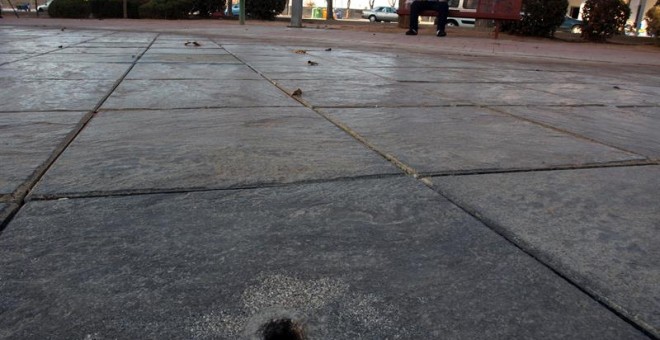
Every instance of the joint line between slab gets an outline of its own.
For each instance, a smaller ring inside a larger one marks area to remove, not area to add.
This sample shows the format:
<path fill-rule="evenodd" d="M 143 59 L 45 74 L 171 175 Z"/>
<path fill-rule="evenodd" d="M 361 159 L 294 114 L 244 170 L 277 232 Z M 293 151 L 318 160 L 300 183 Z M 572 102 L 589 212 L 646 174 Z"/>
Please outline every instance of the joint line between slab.
<path fill-rule="evenodd" d="M 525 242 L 516 238 L 515 234 L 509 232 L 497 223 L 480 214 L 477 210 L 456 200 L 438 188 L 427 178 L 421 178 L 421 182 L 435 192 L 463 211 L 483 224 L 489 229 L 504 239 L 509 243 L 551 271 L 559 277 L 582 292 L 602 306 L 645 335 L 653 339 L 658 339 L 653 333 L 653 328 L 640 320 L 636 320 L 635 316 L 625 310 L 621 310 L 616 304 L 610 304 L 609 300 L 605 296 L 601 296 L 598 292 L 593 290 L 588 287 L 582 287 L 578 282 L 562 272 L 560 268 L 557 268 L 541 254 L 534 250 Z"/>
<path fill-rule="evenodd" d="M 64 199 L 118 197 L 145 195 L 173 194 L 196 193 L 224 191 L 247 190 L 270 188 L 280 188 L 303 185 L 366 180 L 389 178 L 405 176 L 404 174 L 396 173 L 389 174 L 385 173 L 381 174 L 364 175 L 349 177 L 340 177 L 328 179 L 322 179 L 304 180 L 286 183 L 268 182 L 270 183 L 257 183 L 246 185 L 240 185 L 214 188 L 212 187 L 205 188 L 201 187 L 177 188 L 151 189 L 144 189 L 124 190 L 69 193 L 49 194 L 38 194 L 29 196 L 29 201 L 44 201 Z"/>
<path fill-rule="evenodd" d="M 558 171 L 591 169 L 625 167 L 648 166 L 655 166 L 660 165 L 660 160 L 632 160 L 630 161 L 621 161 L 598 163 L 591 163 L 580 165 L 564 165 L 541 168 L 520 168 L 498 169 L 484 169 L 462 170 L 449 171 L 429 172 L 420 172 L 419 177 L 436 177 L 459 176 L 481 175 L 490 174 L 523 173 Z"/>
<path fill-rule="evenodd" d="M 131 65 L 115 83 L 112 89 L 97 103 L 93 109 L 85 114 L 73 129 L 55 149 L 49 158 L 37 168 L 32 176 L 17 188 L 14 194 L 14 200 L 18 205 L 17 209 L 0 225 L 0 232 L 10 223 L 14 216 L 22 207 L 29 198 L 29 194 L 46 173 L 53 165 L 76 138 L 89 123 L 100 107 L 115 90 L 136 64 L 140 58 L 156 40 L 158 36 L 157 34 L 149 45 L 134 61 Z"/>
<path fill-rule="evenodd" d="M 8 65 L 9 64 L 27 60 L 33 58 L 45 55 L 68 48 L 81 44 L 100 38 L 98 37 L 94 37 L 74 44 L 70 46 L 59 48 L 49 51 L 41 53 L 39 53 L 27 56 L 27 57 L 2 63 L 0 63 L 0 66 Z M 105 37 L 113 34 L 116 32 L 111 32 L 100 37 Z"/>
<path fill-rule="evenodd" d="M 294 95 L 287 92 L 285 88 L 284 88 L 275 81 L 233 53 L 229 51 L 227 52 L 242 62 L 264 79 L 268 81 L 278 89 L 307 108 L 311 110 L 334 125 L 339 128 L 350 136 L 394 165 L 406 174 L 410 175 L 417 179 L 417 174 L 415 169 L 402 162 L 392 155 L 380 150 L 365 138 L 349 127 L 338 120 L 332 118 L 319 109 L 315 107 L 303 99 L 298 95 Z"/>
<path fill-rule="evenodd" d="M 483 108 L 499 113 L 524 121 L 549 129 L 572 136 L 572 137 L 599 144 L 621 151 L 635 155 L 639 156 L 647 160 L 650 160 L 647 156 L 639 154 L 639 153 L 617 146 L 592 138 L 583 135 L 542 122 L 529 118 L 520 116 L 498 108 L 491 106 L 484 106 Z"/>
<path fill-rule="evenodd" d="M 482 217 L 476 212 L 460 204 L 444 193 L 438 190 L 433 190 L 436 192 L 463 211 L 482 223 L 487 227 L 502 237 L 514 246 L 550 270 L 558 276 L 581 291 L 601 305 L 646 335 L 654 338 L 652 332 L 648 326 L 635 322 L 632 316 L 629 317 L 627 312 L 618 310 L 616 306 L 612 306 L 602 297 L 595 292 L 591 292 L 588 288 L 582 287 L 576 282 L 568 277 L 538 256 L 531 250 L 523 244 L 519 244 L 514 238 L 508 235 L 495 225 Z M 424 178 L 419 179 L 419 175 L 413 168 L 402 162 L 392 155 L 378 149 L 365 138 L 340 121 L 334 119 L 298 96 L 290 94 L 282 87 L 274 81 L 247 63 L 244 63 L 283 92 L 302 104 L 344 131 L 361 143 L 391 162 L 405 173 L 417 179 L 432 190 L 434 189 L 432 183 Z M 585 137 L 575 134 L 550 126 L 546 127 L 572 135 L 579 138 L 591 140 Z M 506 112 L 502 112 L 486 106 L 469 103 L 475 106 L 480 106 L 498 112 L 513 116 L 515 118 L 521 118 Z M 529 122 L 543 126 L 545 126 L 534 121 Z M 639 155 L 637 153 L 628 152 L 632 154 Z M 244 61 L 236 56 L 239 60 Z M 594 140 L 593 142 L 600 143 Z"/>

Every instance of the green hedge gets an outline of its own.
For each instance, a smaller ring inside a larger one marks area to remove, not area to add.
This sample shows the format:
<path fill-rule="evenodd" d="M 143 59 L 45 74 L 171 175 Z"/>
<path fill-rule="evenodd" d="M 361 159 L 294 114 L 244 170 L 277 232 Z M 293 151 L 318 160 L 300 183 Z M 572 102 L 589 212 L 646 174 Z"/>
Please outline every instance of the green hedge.
<path fill-rule="evenodd" d="M 568 0 L 523 0 L 523 10 L 524 14 L 521 20 L 517 22 L 508 22 L 502 25 L 502 30 L 516 34 L 532 36 L 547 37 L 553 37 L 557 28 L 563 23 L 568 5 Z"/>
<path fill-rule="evenodd" d="M 193 8 L 193 0 L 152 0 L 139 7 L 139 15 L 141 18 L 164 19 L 187 19 L 191 8 Z"/>
<path fill-rule="evenodd" d="M 253 17 L 257 19 L 266 20 L 272 20 L 285 9 L 286 4 L 286 0 L 245 0 L 246 13 L 248 13 Z"/>
<path fill-rule="evenodd" d="M 90 8 L 88 2 L 85 0 L 56 0 L 51 3 L 48 8 L 48 13 L 50 17 L 59 18 L 88 18 L 90 15 Z"/>
<path fill-rule="evenodd" d="M 123 0 L 88 0 L 92 15 L 96 18 L 123 18 Z M 139 18 L 139 7 L 147 1 L 144 0 L 127 0 L 127 14 L 129 18 Z"/>
<path fill-rule="evenodd" d="M 193 0 L 192 5 L 192 9 L 191 7 L 190 13 L 195 13 L 201 17 L 206 17 L 210 16 L 214 12 L 223 12 L 225 7 L 224 6 L 225 0 Z M 235 0 L 233 1 L 239 1 Z"/>
<path fill-rule="evenodd" d="M 128 0 L 127 3 L 128 18 L 180 19 L 186 19 L 192 14 L 206 17 L 217 11 L 222 11 L 224 7 L 220 0 Z M 49 8 L 49 14 L 52 17 L 69 18 L 88 18 L 91 14 L 96 18 L 123 18 L 123 0 L 57 0 L 52 2 Z M 285 0 L 275 0 L 280 1 L 283 5 Z"/>

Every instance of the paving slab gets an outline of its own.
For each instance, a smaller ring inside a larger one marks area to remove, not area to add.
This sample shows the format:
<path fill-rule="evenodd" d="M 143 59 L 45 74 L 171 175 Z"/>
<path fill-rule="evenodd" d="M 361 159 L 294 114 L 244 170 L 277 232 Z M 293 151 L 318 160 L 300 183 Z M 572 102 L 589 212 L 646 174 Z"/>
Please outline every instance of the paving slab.
<path fill-rule="evenodd" d="M 65 48 L 74 46 L 86 40 L 86 38 L 78 37 L 52 36 L 42 39 L 21 39 L 16 41 L 8 42 L 3 46 L 3 52 L 8 53 L 21 53 L 38 54 L 48 52 L 58 51 Z"/>
<path fill-rule="evenodd" d="M 138 62 L 143 63 L 202 63 L 206 64 L 211 63 L 223 64 L 230 63 L 242 63 L 235 57 L 229 54 L 216 54 L 186 53 L 175 54 L 171 53 L 164 53 L 160 54 L 145 54 Z"/>
<path fill-rule="evenodd" d="M 644 335 L 542 265 L 413 179 L 404 177 L 246 190 L 28 202 L 0 237 L 0 314 L 0 336 L 25 339 L 116 338 L 237 338 L 256 339 L 259 327 L 273 318 L 290 318 L 303 324 L 308 339 L 463 338 L 503 339 L 520 338 L 559 338 L 642 339 Z"/>
<path fill-rule="evenodd" d="M 653 159 L 660 159 L 660 113 L 660 108 L 654 107 L 617 108 L 595 106 L 597 107 L 502 107 L 501 109 L 515 115 L 536 121 L 584 136 L 597 141 L 646 156 Z"/>
<path fill-rule="evenodd" d="M 628 90 L 641 93 L 652 96 L 660 96 L 660 88 L 655 84 L 659 83 L 657 82 L 653 84 L 645 84 L 641 83 L 637 84 L 632 84 L 625 87 L 627 91 Z M 657 112 L 660 112 L 660 105 L 656 101 L 657 110 L 658 108 Z M 657 78 L 660 80 L 660 77 Z"/>
<path fill-rule="evenodd" d="M 25 46 L 25 43 L 8 42 L 7 43 L 3 43 L 4 47 L 3 45 L 2 53 L 11 54 L 30 54 L 30 55 L 46 53 L 51 52 L 57 50 L 59 45 L 50 44 L 46 46 L 36 47 L 38 46 Z"/>
<path fill-rule="evenodd" d="M 248 79 L 255 80 L 264 79 L 260 75 L 246 65 L 242 64 L 229 63 L 225 64 L 208 64 L 196 63 L 192 64 L 182 63 L 137 63 L 125 79 L 204 79 L 217 81 L 242 80 Z"/>
<path fill-rule="evenodd" d="M 300 98 L 311 105 L 318 107 L 394 107 L 403 106 L 407 107 L 416 106 L 430 106 L 449 105 L 450 101 L 445 97 L 431 94 L 427 84 L 405 84 L 380 78 L 373 78 L 366 87 L 364 79 L 353 79 L 335 80 L 331 82 L 317 79 L 281 79 L 277 83 L 290 93 L 298 89 L 303 90 Z"/>
<path fill-rule="evenodd" d="M 311 51 L 313 55 L 327 58 L 345 66 L 358 67 L 369 67 L 373 66 L 388 67 L 415 67 L 428 66 L 429 59 L 434 60 L 433 64 L 437 66 L 445 61 L 435 58 L 431 58 L 427 55 L 416 55 L 412 57 L 407 54 L 380 51 L 376 52 L 369 52 L 358 50 L 333 49 L 329 52 Z M 465 63 L 460 64 L 465 66 Z"/>
<path fill-rule="evenodd" d="M 301 50 L 305 50 L 309 55 L 313 52 L 318 52 L 323 54 L 332 51 L 326 51 L 327 48 L 308 44 L 298 44 L 294 43 L 290 44 L 283 43 L 273 44 L 264 44 L 256 43 L 245 40 L 238 42 L 230 42 L 224 39 L 212 38 L 213 41 L 232 53 L 236 53 L 244 55 L 263 55 L 286 54 Z"/>
<path fill-rule="evenodd" d="M 22 111 L 26 112 L 59 110 L 82 111 L 91 111 L 112 88 L 115 81 L 109 80 L 21 80 L 4 78 L 0 80 L 0 100 L 0 112 Z"/>
<path fill-rule="evenodd" d="M 28 58 L 32 55 L 28 54 L 14 54 L 0 53 L 0 64 L 10 63 Z"/>
<path fill-rule="evenodd" d="M 126 54 L 131 55 L 138 55 L 146 50 L 146 46 L 136 47 L 80 47 L 76 45 L 76 46 L 64 48 L 56 50 L 53 54 L 99 54 L 122 55 Z"/>
<path fill-rule="evenodd" d="M 660 210 L 657 205 L 660 200 L 660 166 L 655 166 L 615 168 L 466 176 L 440 177 L 431 179 L 438 190 L 491 223 L 502 232 L 518 242 L 582 287 L 656 336 L 660 336 L 660 269 L 657 262 L 660 257 Z"/>
<path fill-rule="evenodd" d="M 240 59 L 241 61 L 246 63 L 253 67 L 269 72 L 280 72 L 281 68 L 293 67 L 302 68 L 307 68 L 311 69 L 315 67 L 309 64 L 310 61 L 318 64 L 317 66 L 323 66 L 328 68 L 337 67 L 343 66 L 331 61 L 326 61 L 304 54 L 296 54 L 294 50 L 293 50 L 282 53 L 278 53 L 274 55 L 252 55 L 236 54 Z"/>
<path fill-rule="evenodd" d="M 657 86 L 660 82 L 660 73 L 648 71 L 648 72 L 644 73 L 632 72 L 627 80 L 636 84 L 640 84 L 653 87 L 657 94 Z"/>
<path fill-rule="evenodd" d="M 101 107 L 105 109 L 168 109 L 191 108 L 220 107 L 275 107 L 300 106 L 300 104 L 266 80 L 235 80 L 229 83 L 196 79 L 157 80 L 124 80 Z"/>
<path fill-rule="evenodd" d="M 581 105 L 614 105 L 618 106 L 647 105 L 651 105 L 660 106 L 660 98 L 658 95 L 650 94 L 629 90 L 616 85 L 602 84 L 520 84 L 520 88 L 532 89 L 560 96 L 563 98 L 572 98 L 577 101 Z"/>
<path fill-rule="evenodd" d="M 525 169 L 546 168 L 637 160 L 643 161 L 644 157 L 573 136 L 479 107 L 438 107 L 432 108 L 324 109 L 330 116 L 346 125 L 384 153 L 390 154 L 417 171 L 424 174 Z"/>
<path fill-rule="evenodd" d="M 90 40 L 92 41 L 86 41 L 75 45 L 75 47 L 84 48 L 145 48 L 150 44 L 147 42 L 127 42 L 129 41 L 121 42 L 109 42 Z"/>
<path fill-rule="evenodd" d="M 180 33 L 178 34 L 160 34 L 154 43 L 154 46 L 157 45 L 176 47 L 184 46 L 185 42 L 190 42 L 197 41 L 201 46 L 195 46 L 196 49 L 213 48 L 217 48 L 217 44 L 209 37 L 203 37 L 189 34 L 185 33 Z"/>
<path fill-rule="evenodd" d="M 493 83 L 496 81 L 486 78 L 493 72 L 486 69 L 475 68 L 467 69 L 463 68 L 429 67 L 365 67 L 360 70 L 375 74 L 385 78 L 403 82 L 427 82 L 440 83 L 444 82 L 455 83 L 484 83 L 489 82 Z"/>
<path fill-rule="evenodd" d="M 185 50 L 207 53 L 211 54 L 222 48 L 220 45 L 212 41 L 192 37 L 190 38 L 185 38 L 184 36 L 174 39 L 164 39 L 160 38 L 155 41 L 151 45 L 150 49 L 167 50 L 176 50 L 187 49 Z M 200 45 L 198 46 L 193 44 L 196 42 Z M 170 53 L 172 52 L 164 51 L 164 53 Z"/>
<path fill-rule="evenodd" d="M 4 229 L 3 228 L 2 226 L 3 226 L 7 220 L 10 215 L 18 208 L 18 204 L 8 203 L 0 203 L 0 232 Z M 0 233 L 0 237 L 2 234 Z"/>
<path fill-rule="evenodd" d="M 29 80 L 40 79 L 82 80 L 114 80 L 118 79 L 127 71 L 131 64 L 127 63 L 105 63 L 101 65 L 95 62 L 61 63 L 53 63 L 49 62 L 35 63 L 28 59 L 28 60 L 14 62 L 6 65 L 0 66 L 0 78 L 29 79 Z"/>
<path fill-rule="evenodd" d="M 46 63 L 50 62 L 55 63 L 78 63 L 82 62 L 91 63 L 97 63 L 101 64 L 106 63 L 131 63 L 135 61 L 138 55 L 136 54 L 80 54 L 58 53 L 49 53 L 47 54 L 32 57 L 28 60 L 34 63 Z M 100 65 L 101 68 L 104 65 Z"/>
<path fill-rule="evenodd" d="M 479 105 L 486 106 L 509 105 L 577 105 L 582 104 L 580 100 L 576 98 L 544 91 L 542 90 L 544 85 L 536 84 L 531 84 L 519 85 L 504 83 L 495 83 L 491 82 L 473 83 L 446 83 L 420 84 L 421 87 L 425 88 L 427 93 L 418 94 L 418 96 L 425 95 L 447 98 L 454 105 Z"/>
<path fill-rule="evenodd" d="M 336 80 L 359 79 L 368 84 L 381 81 L 381 77 L 358 69 L 331 64 L 322 64 L 314 66 L 307 64 L 292 66 L 284 66 L 276 67 L 272 65 L 250 65 L 261 73 L 274 80 L 301 79 L 308 80 L 323 79 L 336 81 Z"/>
<path fill-rule="evenodd" d="M 302 49 L 308 50 L 310 47 L 290 46 L 286 46 L 269 44 L 265 44 L 237 43 L 227 43 L 225 40 L 215 39 L 213 41 L 227 50 L 231 53 L 237 53 L 243 55 L 249 54 L 252 55 L 271 55 L 274 53 L 285 53 Z"/>
<path fill-rule="evenodd" d="M 292 108 L 270 108 L 157 111 L 103 112 L 94 118 L 48 172 L 35 190 L 36 195 L 66 195 L 94 192 L 169 190 L 189 188 L 224 188 L 272 183 L 280 183 L 372 175 L 401 174 L 399 170 L 377 154 L 371 151 L 310 110 L 300 107 Z"/>
<path fill-rule="evenodd" d="M 167 48 L 155 46 L 152 45 L 144 54 L 148 56 L 154 54 L 193 54 L 216 55 L 227 55 L 230 53 L 216 45 L 211 46 L 204 49 L 199 49 L 198 47 L 194 47 L 194 45 L 185 46 L 185 43 L 182 43 L 180 47 L 175 48 L 167 47 Z"/>
<path fill-rule="evenodd" d="M 105 35 L 101 37 L 96 38 L 90 41 L 96 43 L 103 43 L 136 44 L 138 43 L 146 45 L 150 44 L 157 35 L 153 33 L 124 32 L 114 32 L 110 35 Z"/>
<path fill-rule="evenodd" d="M 529 83 L 548 84 L 607 84 L 614 86 L 621 83 L 621 79 L 611 77 L 601 74 L 599 69 L 593 69 L 587 68 L 583 69 L 577 78 L 575 70 L 558 70 L 548 69 L 543 65 L 538 65 L 538 69 L 528 69 L 506 68 L 501 67 L 489 69 L 482 76 L 487 80 L 506 83 L 523 84 Z"/>
<path fill-rule="evenodd" d="M 50 157 L 57 147 L 74 128 L 84 114 L 79 112 L 58 112 L 28 113 L 22 112 L 20 113 L 0 113 L 0 165 L 0 194 L 12 194 L 21 185 L 34 175 L 35 171 Z"/>

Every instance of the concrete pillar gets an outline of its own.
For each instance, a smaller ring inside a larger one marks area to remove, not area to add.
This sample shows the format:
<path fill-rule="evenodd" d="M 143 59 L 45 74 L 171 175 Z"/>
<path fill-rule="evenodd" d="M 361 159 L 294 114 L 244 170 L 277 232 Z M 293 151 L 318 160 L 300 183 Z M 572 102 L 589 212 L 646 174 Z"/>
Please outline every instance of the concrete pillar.
<path fill-rule="evenodd" d="M 302 20 L 303 4 L 303 0 L 292 0 L 291 11 L 291 20 L 290 27 L 295 27 L 299 28 L 302 27 Z"/>

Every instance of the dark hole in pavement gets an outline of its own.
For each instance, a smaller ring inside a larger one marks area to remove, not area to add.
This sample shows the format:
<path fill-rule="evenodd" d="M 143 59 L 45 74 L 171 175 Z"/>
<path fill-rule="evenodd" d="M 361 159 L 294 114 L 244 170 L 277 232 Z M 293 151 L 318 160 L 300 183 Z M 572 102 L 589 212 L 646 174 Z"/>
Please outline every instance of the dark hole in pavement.
<path fill-rule="evenodd" d="M 263 340 L 304 340 L 303 330 L 301 325 L 295 322 L 290 319 L 273 319 L 261 327 L 262 331 Z"/>

